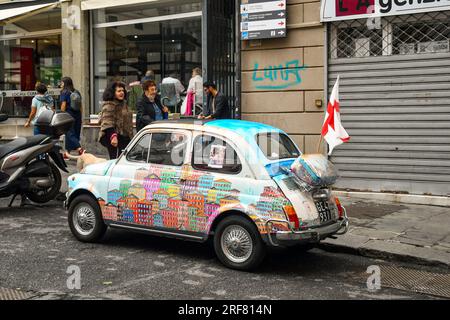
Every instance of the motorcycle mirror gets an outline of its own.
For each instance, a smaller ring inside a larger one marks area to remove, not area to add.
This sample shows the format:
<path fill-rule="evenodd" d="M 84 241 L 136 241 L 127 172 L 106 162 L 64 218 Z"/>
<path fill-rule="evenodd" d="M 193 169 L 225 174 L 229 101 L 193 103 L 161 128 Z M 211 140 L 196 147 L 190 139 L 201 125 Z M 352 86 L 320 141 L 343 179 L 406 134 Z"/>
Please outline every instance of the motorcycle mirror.
<path fill-rule="evenodd" d="M 0 122 L 4 122 L 5 121 L 9 119 L 7 118 L 9 118 L 7 114 L 0 114 Z"/>

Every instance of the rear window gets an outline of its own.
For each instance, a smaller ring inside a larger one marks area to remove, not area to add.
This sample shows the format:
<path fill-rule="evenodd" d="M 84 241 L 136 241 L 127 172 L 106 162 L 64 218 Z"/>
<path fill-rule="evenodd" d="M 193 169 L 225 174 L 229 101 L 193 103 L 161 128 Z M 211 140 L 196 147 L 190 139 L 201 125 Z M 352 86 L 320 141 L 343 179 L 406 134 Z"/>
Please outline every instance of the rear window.
<path fill-rule="evenodd" d="M 282 133 L 274 132 L 268 132 L 266 133 L 261 133 L 256 136 L 256 140 L 259 147 L 268 160 L 274 160 L 292 158 L 298 158 L 301 154 L 297 147 L 287 135 Z"/>

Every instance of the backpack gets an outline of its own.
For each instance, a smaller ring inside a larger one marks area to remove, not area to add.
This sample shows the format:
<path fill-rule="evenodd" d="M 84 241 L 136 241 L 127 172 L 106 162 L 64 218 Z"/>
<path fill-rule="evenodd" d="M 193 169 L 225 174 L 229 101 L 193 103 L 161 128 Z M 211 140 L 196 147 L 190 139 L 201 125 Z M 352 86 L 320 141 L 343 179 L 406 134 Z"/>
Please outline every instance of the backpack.
<path fill-rule="evenodd" d="M 70 98 L 70 108 L 75 111 L 81 111 L 82 98 L 80 92 L 77 90 L 75 90 L 71 93 Z"/>
<path fill-rule="evenodd" d="M 42 102 L 42 105 L 38 110 L 36 115 L 35 116 L 36 121 L 44 111 L 51 110 L 54 106 L 55 105 L 45 102 L 40 101 Z"/>

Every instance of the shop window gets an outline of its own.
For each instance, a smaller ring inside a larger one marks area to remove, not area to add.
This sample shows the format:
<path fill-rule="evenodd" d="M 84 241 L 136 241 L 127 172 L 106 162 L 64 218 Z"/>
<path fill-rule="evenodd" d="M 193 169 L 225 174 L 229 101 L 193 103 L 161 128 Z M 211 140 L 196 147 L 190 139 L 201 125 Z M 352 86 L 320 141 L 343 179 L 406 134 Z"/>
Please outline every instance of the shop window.
<path fill-rule="evenodd" d="M 53 95 L 56 100 L 59 94 L 58 83 L 62 76 L 62 57 L 61 36 L 58 35 L 33 38 L 26 38 L 10 40 L 0 40 L 0 113 L 4 113 L 14 117 L 27 117 L 31 109 L 31 101 L 34 95 L 34 91 L 36 83 L 41 82 L 46 84 L 49 88 L 49 93 Z"/>
<path fill-rule="evenodd" d="M 348 58 L 359 58 L 384 55 L 401 55 L 450 52 L 450 12 L 433 12 L 421 14 L 384 17 L 372 24 L 370 19 L 365 19 L 339 22 L 331 24 L 329 53 L 331 59 Z"/>
<path fill-rule="evenodd" d="M 429 20 L 429 21 L 413 23 L 393 23 L 392 29 L 393 35 L 393 54 L 437 53 L 448 52 L 450 51 L 450 45 L 449 41 L 450 37 L 450 21 Z"/>
<path fill-rule="evenodd" d="M 126 82 L 130 93 L 128 103 L 131 110 L 136 110 L 137 99 L 141 95 L 140 82 L 147 70 L 153 70 L 155 80 L 159 85 L 163 78 L 170 76 L 178 78 L 186 89 L 193 69 L 197 67 L 202 67 L 202 56 L 201 15 L 193 17 L 189 16 L 165 20 L 164 16 L 184 13 L 201 12 L 201 1 L 196 1 L 187 1 L 181 5 L 179 1 L 165 1 L 161 3 L 123 7 L 111 8 L 94 11 L 93 41 L 94 45 L 94 101 L 93 110 L 95 114 L 100 111 L 102 94 L 109 82 L 116 80 Z M 158 17 L 162 21 L 154 22 L 147 22 L 138 20 L 147 18 Z"/>
<path fill-rule="evenodd" d="M 381 30 L 371 30 L 363 26 L 358 27 L 351 27 L 337 28 L 337 45 L 336 50 L 337 54 L 337 58 L 365 57 L 382 55 L 382 34 Z"/>

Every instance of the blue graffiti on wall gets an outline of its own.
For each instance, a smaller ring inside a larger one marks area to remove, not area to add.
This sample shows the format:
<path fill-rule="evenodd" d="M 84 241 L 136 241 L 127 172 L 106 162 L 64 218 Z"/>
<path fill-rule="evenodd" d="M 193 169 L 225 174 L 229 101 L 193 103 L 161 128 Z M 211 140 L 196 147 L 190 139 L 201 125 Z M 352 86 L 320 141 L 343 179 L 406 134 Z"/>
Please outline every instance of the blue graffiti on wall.
<path fill-rule="evenodd" d="M 284 89 L 300 84 L 302 80 L 300 72 L 306 68 L 306 66 L 301 66 L 299 60 L 293 60 L 286 62 L 283 66 L 283 64 L 266 67 L 262 71 L 258 71 L 259 63 L 255 63 L 254 68 L 252 80 L 255 82 L 261 82 L 265 81 L 274 82 L 273 84 L 260 85 L 256 84 L 256 89 L 267 90 L 280 89 Z M 280 82 L 277 81 L 280 80 L 282 84 L 275 84 Z"/>

